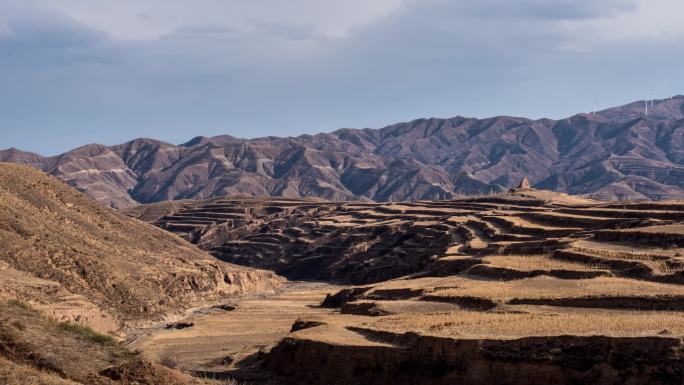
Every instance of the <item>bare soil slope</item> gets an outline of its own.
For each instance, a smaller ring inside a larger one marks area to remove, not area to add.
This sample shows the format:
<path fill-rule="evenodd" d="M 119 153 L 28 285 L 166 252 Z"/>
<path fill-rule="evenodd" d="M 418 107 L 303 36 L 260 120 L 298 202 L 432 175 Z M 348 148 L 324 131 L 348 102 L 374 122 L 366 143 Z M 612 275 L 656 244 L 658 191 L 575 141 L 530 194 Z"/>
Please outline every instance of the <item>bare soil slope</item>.
<path fill-rule="evenodd" d="M 116 331 L 127 323 L 158 319 L 168 315 L 181 313 L 186 309 L 213 303 L 229 296 L 251 291 L 272 289 L 280 280 L 270 272 L 258 271 L 221 262 L 176 236 L 139 221 L 117 213 L 70 187 L 62 181 L 27 166 L 0 163 L 0 297 L 24 299 L 62 319 L 88 324 L 104 331 Z"/>
<path fill-rule="evenodd" d="M 122 348 L 110 337 L 98 334 L 87 328 L 58 322 L 46 318 L 37 311 L 29 308 L 17 301 L 0 302 L 0 383 L 4 385 L 197 385 L 205 383 L 177 371 L 144 361 L 140 356 Z"/>

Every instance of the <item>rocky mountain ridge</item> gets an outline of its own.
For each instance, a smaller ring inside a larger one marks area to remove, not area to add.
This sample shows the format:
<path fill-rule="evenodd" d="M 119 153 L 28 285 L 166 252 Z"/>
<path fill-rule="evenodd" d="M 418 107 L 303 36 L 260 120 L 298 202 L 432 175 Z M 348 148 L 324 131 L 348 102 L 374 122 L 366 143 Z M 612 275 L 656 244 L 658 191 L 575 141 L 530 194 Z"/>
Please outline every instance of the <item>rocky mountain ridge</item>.
<path fill-rule="evenodd" d="M 123 209 L 137 204 L 180 199 L 202 199 L 225 195 L 316 197 L 338 201 L 396 201 L 430 199 L 449 199 L 461 194 L 483 194 L 502 191 L 517 184 L 526 175 L 534 187 L 576 194 L 586 194 L 602 199 L 638 200 L 643 199 L 684 199 L 684 96 L 649 102 L 649 115 L 645 114 L 645 102 L 641 101 L 591 114 L 581 114 L 559 120 L 544 119 L 536 120 L 504 116 L 485 119 L 458 117 L 447 119 L 420 119 L 376 129 L 342 129 L 329 133 L 283 138 L 273 137 L 241 139 L 226 135 L 209 138 L 197 137 L 179 146 L 151 139 L 138 139 L 115 146 L 91 144 L 54 157 L 46 157 L 13 149 L 0 151 L 0 161 L 29 164 L 61 178 L 104 204 Z"/>

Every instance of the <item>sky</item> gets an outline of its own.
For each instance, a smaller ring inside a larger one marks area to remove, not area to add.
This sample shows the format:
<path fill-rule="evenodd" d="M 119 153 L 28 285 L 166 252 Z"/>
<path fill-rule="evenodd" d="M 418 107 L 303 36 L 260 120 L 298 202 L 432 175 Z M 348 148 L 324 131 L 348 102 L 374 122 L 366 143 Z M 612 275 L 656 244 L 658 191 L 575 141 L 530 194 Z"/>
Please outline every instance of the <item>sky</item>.
<path fill-rule="evenodd" d="M 117 144 L 138 137 L 154 138 L 180 144 L 194 137 L 228 134 L 238 137 L 289 136 L 348 128 L 377 127 L 424 117 L 486 117 L 500 115 L 559 118 L 591 110 L 593 105 L 604 108 L 650 97 L 662 98 L 684 93 L 684 1 L 676 0 L 170 0 L 0 0 L 0 148 L 14 147 L 51 156 L 88 143 Z"/>

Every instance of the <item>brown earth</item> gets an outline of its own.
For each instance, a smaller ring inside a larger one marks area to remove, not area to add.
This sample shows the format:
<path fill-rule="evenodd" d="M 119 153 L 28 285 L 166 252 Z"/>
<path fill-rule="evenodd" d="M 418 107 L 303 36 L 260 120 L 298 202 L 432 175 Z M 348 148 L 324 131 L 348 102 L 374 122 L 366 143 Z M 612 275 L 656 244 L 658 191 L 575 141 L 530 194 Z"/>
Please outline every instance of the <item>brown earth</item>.
<path fill-rule="evenodd" d="M 126 214 L 152 222 L 167 232 L 100 206 L 58 180 L 26 167 L 0 165 L 0 298 L 22 298 L 40 310 L 33 310 L 16 301 L 0 303 L 0 384 L 191 384 L 200 381 L 180 372 L 228 381 L 232 378 L 260 383 L 317 384 L 586 384 L 684 384 L 684 202 L 608 203 L 525 187 L 502 194 L 452 200 L 392 203 L 330 202 L 309 199 L 232 197 L 162 203 L 125 210 Z M 126 346 L 142 353 L 130 353 L 114 340 L 77 324 L 120 332 Z M 250 267 L 269 269 L 290 278 L 310 281 L 281 283 L 276 275 Z"/>
<path fill-rule="evenodd" d="M 335 312 L 331 309 L 318 307 L 328 293 L 338 291 L 340 287 L 322 283 L 304 282 L 286 282 L 275 294 L 257 294 L 244 296 L 232 303 L 235 309 L 227 311 L 214 308 L 202 309 L 183 321 L 193 326 L 182 329 L 167 329 L 163 323 L 129 335 L 126 345 L 129 349 L 141 350 L 145 358 L 155 362 L 171 361 L 174 367 L 208 378 L 225 378 L 234 377 L 243 380 L 263 380 L 268 378 L 268 374 L 258 368 L 253 368 L 253 364 L 263 359 L 263 354 L 275 345 L 293 329 L 300 330 L 318 324 L 296 322 L 304 317 L 326 316 Z"/>
<path fill-rule="evenodd" d="M 273 270 L 291 278 L 317 279 L 349 285 L 340 289 L 326 288 L 327 296 L 300 288 L 299 298 L 319 299 L 322 308 L 300 307 L 301 316 L 288 329 L 282 324 L 257 328 L 255 340 L 264 341 L 258 334 L 269 335 L 268 345 L 245 349 L 266 351 L 247 360 L 236 357 L 223 370 L 201 366 L 198 358 L 183 359 L 184 368 L 219 372 L 228 377 L 269 372 L 288 384 L 436 384 L 459 383 L 486 384 L 680 384 L 684 382 L 684 249 L 680 243 L 684 233 L 684 201 L 611 204 L 533 189 L 519 189 L 506 194 L 453 200 L 392 203 L 346 203 L 276 198 L 216 198 L 206 201 L 184 202 L 182 207 L 159 204 L 149 207 L 156 214 L 148 216 L 155 224 L 194 242 L 222 260 Z M 229 340 L 230 332 L 221 337 L 221 325 L 258 319 L 264 309 L 274 313 L 274 298 L 252 299 L 238 317 L 231 312 L 207 316 L 189 330 L 154 333 L 140 340 L 152 359 L 162 348 L 182 352 L 187 348 L 218 359 L 229 342 L 188 348 L 193 336 L 215 336 Z M 148 207 L 143 205 L 128 213 L 145 218 Z"/>
<path fill-rule="evenodd" d="M 209 385 L 209 383 L 193 378 L 180 372 L 144 360 L 137 354 L 120 347 L 112 337 L 98 334 L 85 327 L 59 322 L 46 318 L 39 312 L 18 301 L 0 302 L 0 383 L 4 385 L 153 385 Z"/>
<path fill-rule="evenodd" d="M 219 302 L 232 296 L 255 291 L 272 290 L 281 280 L 274 274 L 220 262 L 196 247 L 171 234 L 102 206 L 90 198 L 76 191 L 58 179 L 26 166 L 0 163 L 0 298 L 25 300 L 56 318 L 88 325 L 104 332 L 116 332 L 140 323 L 181 315 L 188 309 Z"/>

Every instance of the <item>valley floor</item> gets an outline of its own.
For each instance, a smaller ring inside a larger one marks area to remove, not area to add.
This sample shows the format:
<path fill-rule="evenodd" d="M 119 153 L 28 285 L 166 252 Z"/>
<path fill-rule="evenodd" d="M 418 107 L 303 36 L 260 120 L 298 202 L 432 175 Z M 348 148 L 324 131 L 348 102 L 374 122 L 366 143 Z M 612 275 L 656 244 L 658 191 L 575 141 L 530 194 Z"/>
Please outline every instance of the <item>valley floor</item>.
<path fill-rule="evenodd" d="M 255 373 L 248 368 L 264 354 L 290 333 L 292 327 L 296 320 L 303 317 L 322 316 L 334 313 L 332 309 L 318 307 L 326 295 L 340 291 L 343 287 L 324 283 L 310 282 L 287 282 L 276 292 L 251 295 L 238 299 L 229 305 L 236 309 L 227 311 L 216 308 L 200 309 L 181 322 L 194 325 L 181 329 L 166 329 L 166 324 L 140 331 L 127 342 L 127 348 L 134 350 L 141 350 L 148 359 L 176 367 L 185 371 L 193 372 L 202 377 L 215 378 L 238 377 L 261 377 L 262 373 Z"/>

